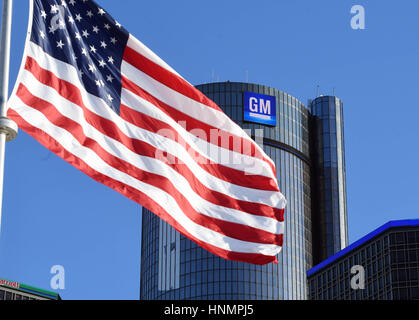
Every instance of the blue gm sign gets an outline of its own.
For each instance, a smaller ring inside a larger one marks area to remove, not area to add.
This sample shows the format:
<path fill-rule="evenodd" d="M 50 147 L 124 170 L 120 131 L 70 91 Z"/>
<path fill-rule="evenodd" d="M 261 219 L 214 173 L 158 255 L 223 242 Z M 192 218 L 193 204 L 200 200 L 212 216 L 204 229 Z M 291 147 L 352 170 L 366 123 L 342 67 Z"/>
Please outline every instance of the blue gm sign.
<path fill-rule="evenodd" d="M 244 120 L 247 121 L 272 126 L 276 126 L 276 100 L 274 96 L 270 96 L 266 95 L 249 92 L 244 92 Z"/>

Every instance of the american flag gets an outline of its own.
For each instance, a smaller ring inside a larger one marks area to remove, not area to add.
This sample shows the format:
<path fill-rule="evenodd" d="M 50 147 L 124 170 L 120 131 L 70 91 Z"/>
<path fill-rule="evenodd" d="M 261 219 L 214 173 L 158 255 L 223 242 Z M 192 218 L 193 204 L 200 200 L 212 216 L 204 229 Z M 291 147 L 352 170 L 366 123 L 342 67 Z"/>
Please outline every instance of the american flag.
<path fill-rule="evenodd" d="M 227 117 L 217 105 L 189 83 L 167 64 L 126 30 L 93 0 L 31 0 L 29 30 L 22 65 L 13 93 L 8 103 L 8 115 L 25 131 L 50 150 L 95 180 L 110 187 L 155 213 L 181 233 L 209 251 L 226 259 L 261 264 L 275 262 L 283 244 L 284 210 L 286 202 L 278 187 L 274 163 L 244 130 Z M 123 4 L 129 8 L 129 2 Z"/>

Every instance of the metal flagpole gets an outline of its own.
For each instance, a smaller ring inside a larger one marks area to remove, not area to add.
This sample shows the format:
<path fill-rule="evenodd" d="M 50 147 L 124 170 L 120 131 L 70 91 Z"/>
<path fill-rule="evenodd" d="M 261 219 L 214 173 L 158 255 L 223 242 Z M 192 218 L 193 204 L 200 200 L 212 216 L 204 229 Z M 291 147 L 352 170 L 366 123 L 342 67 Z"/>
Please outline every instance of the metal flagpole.
<path fill-rule="evenodd" d="M 7 118 L 7 110 L 6 106 L 8 98 L 9 80 L 10 49 L 11 34 L 12 12 L 13 0 L 3 0 L 2 18 L 2 22 L 0 38 L 0 231 L 1 229 L 2 207 L 3 189 L 4 171 L 5 149 L 6 141 L 11 141 L 16 137 L 18 128 L 15 122 Z"/>

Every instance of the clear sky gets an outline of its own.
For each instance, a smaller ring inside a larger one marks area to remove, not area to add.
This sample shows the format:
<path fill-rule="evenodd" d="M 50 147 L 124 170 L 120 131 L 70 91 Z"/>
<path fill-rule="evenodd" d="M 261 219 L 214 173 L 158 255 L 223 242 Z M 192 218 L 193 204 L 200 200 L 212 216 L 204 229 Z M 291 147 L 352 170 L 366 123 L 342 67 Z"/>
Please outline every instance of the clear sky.
<path fill-rule="evenodd" d="M 226 0 L 201 1 L 191 0 L 118 1 L 98 0 L 100 4 L 135 36 L 148 46 L 194 85 L 214 80 L 246 81 L 246 69 L 250 82 L 272 86 L 295 96 L 305 103 L 316 95 L 316 85 L 320 86 L 320 94 L 332 95 L 333 87 L 344 103 L 349 231 L 351 243 L 390 220 L 418 218 L 419 144 L 419 80 L 419 2 L 407 0 L 397 1 L 299 0 L 295 1 L 275 0 L 268 1 Z M 20 132 L 18 138 L 7 145 L 2 226 L 0 241 L 0 277 L 50 290 L 51 266 L 61 265 L 66 269 L 65 289 L 58 291 L 64 299 L 139 299 L 141 207 L 108 188 L 92 180 L 44 148 L 24 132 Z M 14 85 L 22 56 L 28 17 L 28 0 L 14 0 L 10 91 Z M 351 29 L 351 7 L 358 4 L 364 5 L 366 30 Z"/>

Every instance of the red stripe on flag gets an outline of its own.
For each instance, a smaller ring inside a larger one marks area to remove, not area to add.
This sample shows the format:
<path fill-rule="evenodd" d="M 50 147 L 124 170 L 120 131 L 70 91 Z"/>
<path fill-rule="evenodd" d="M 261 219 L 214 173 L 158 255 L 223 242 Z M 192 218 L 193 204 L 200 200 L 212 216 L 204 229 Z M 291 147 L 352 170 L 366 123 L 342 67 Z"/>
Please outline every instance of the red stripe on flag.
<path fill-rule="evenodd" d="M 220 107 L 216 105 L 213 101 L 208 98 L 197 89 L 191 85 L 185 80 L 177 75 L 155 63 L 142 55 L 133 49 L 127 46 L 124 52 L 123 60 L 140 70 L 152 78 L 175 91 L 176 91 L 193 100 L 216 110 L 223 112 Z"/>

